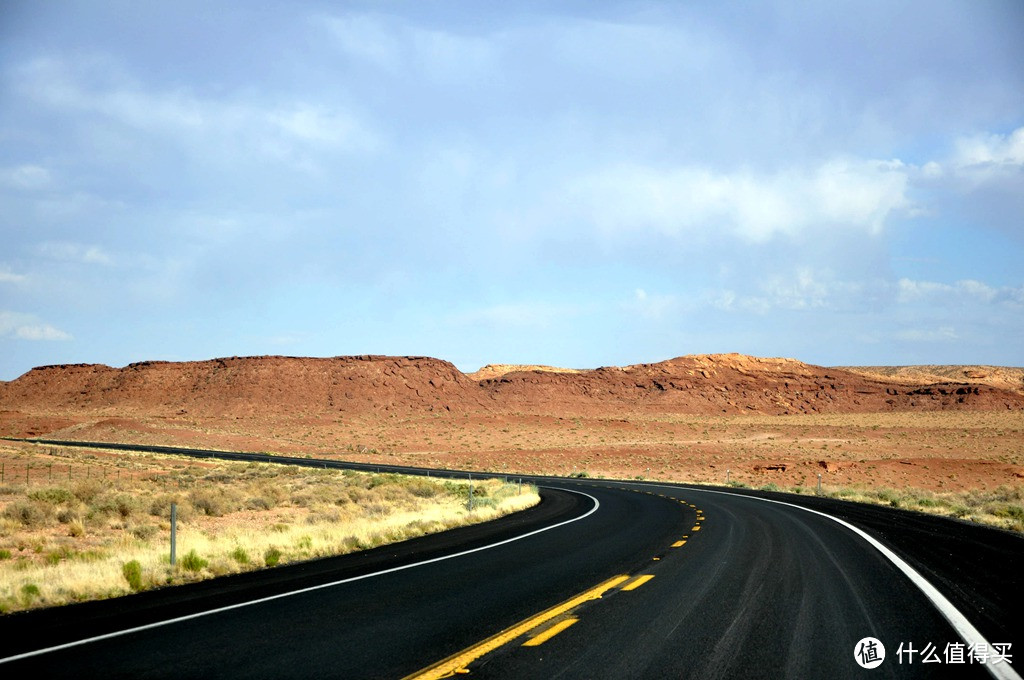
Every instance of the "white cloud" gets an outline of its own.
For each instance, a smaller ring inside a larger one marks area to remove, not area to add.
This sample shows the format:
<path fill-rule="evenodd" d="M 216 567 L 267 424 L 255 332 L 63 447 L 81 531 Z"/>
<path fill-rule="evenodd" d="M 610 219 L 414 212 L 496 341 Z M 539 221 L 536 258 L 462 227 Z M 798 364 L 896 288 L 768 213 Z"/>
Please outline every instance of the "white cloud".
<path fill-rule="evenodd" d="M 566 192 L 573 206 L 606 235 L 652 230 L 674 237 L 703 233 L 727 233 L 750 242 L 763 242 L 779 235 L 795 235 L 838 228 L 874 233 L 881 231 L 889 215 L 910 205 L 906 195 L 907 171 L 899 161 L 864 161 L 836 160 L 811 169 L 790 169 L 764 175 L 745 170 L 723 173 L 693 166 L 662 170 L 639 166 L 618 166 L 579 178 L 570 184 Z"/>
<path fill-rule="evenodd" d="M 339 48 L 354 57 L 370 62 L 383 69 L 390 71 L 398 70 L 402 62 L 402 43 L 393 28 L 380 19 L 369 15 L 347 15 L 343 16 L 320 16 L 314 20 L 323 25 L 335 39 Z"/>
<path fill-rule="evenodd" d="M 47 187 L 51 182 L 51 174 L 46 168 L 36 165 L 29 164 L 0 170 L 0 184 L 11 188 L 27 190 L 37 190 Z"/>
<path fill-rule="evenodd" d="M 961 280 L 951 284 L 929 281 L 916 281 L 902 277 L 896 284 L 896 302 L 903 304 L 926 302 L 930 304 L 947 305 L 951 303 L 980 304 L 1020 304 L 1024 299 L 1024 286 L 1018 288 L 1008 287 L 995 288 L 977 280 Z"/>
<path fill-rule="evenodd" d="M 369 150 L 377 146 L 378 140 L 376 135 L 369 132 L 351 113 L 321 106 L 300 105 L 294 107 L 273 112 L 268 115 L 268 120 L 282 132 L 284 136 L 302 142 L 316 144 L 325 144 L 335 147 Z"/>
<path fill-rule="evenodd" d="M 18 339 L 33 341 L 64 341 L 73 339 L 71 335 L 48 324 L 42 322 L 33 315 L 4 311 L 0 311 L 0 337 L 12 337 Z"/>
<path fill-rule="evenodd" d="M 39 102 L 54 108 L 98 113 L 139 129 L 201 127 L 207 119 L 200 103 L 183 90 L 152 93 L 144 92 L 126 78 L 117 64 L 102 58 L 82 59 L 73 64 L 59 58 L 45 57 L 36 59 L 16 69 L 17 79 L 23 92 Z M 97 72 L 106 75 L 104 85 L 88 83 Z"/>
<path fill-rule="evenodd" d="M 483 37 L 461 35 L 453 32 L 419 27 L 396 18 L 380 15 L 352 15 L 341 16 L 319 16 L 314 21 L 322 25 L 334 39 L 338 48 L 352 57 L 369 63 L 393 75 L 404 73 L 425 77 L 438 82 L 460 82 L 469 77 L 477 77 L 493 71 L 498 52 L 495 36 Z"/>
<path fill-rule="evenodd" d="M 1000 135 L 996 134 L 963 138 L 957 142 L 957 153 L 954 159 L 955 164 L 962 167 L 984 165 L 1013 166 L 1024 166 L 1024 126 L 1007 135 Z"/>
<path fill-rule="evenodd" d="M 955 152 L 947 159 L 930 161 L 923 166 L 915 179 L 922 186 L 938 189 L 934 198 L 938 205 L 944 205 L 958 197 L 967 197 L 969 204 L 963 206 L 969 215 L 989 214 L 995 218 L 994 223 L 1005 222 L 1011 231 L 1018 231 L 1020 227 L 1019 213 L 1024 204 L 1020 201 L 1024 193 L 1024 126 L 1006 135 L 994 134 L 963 137 L 955 141 Z"/>
<path fill-rule="evenodd" d="M 20 284 L 27 281 L 27 276 L 14 273 L 7 267 L 0 267 L 0 283 L 7 283 Z"/>
<path fill-rule="evenodd" d="M 534 303 L 503 303 L 451 315 L 448 320 L 453 324 L 469 326 L 482 325 L 492 327 L 530 328 L 545 328 L 563 317 L 576 315 L 579 311 L 571 306 L 540 302 Z"/>
<path fill-rule="evenodd" d="M 855 306 L 869 289 L 863 283 L 835 280 L 829 271 L 816 271 L 807 267 L 801 267 L 791 272 L 769 275 L 757 287 L 757 293 L 741 294 L 729 289 L 712 291 L 705 295 L 705 303 L 714 308 L 732 312 L 741 311 L 765 314 L 779 310 L 816 310 Z"/>
<path fill-rule="evenodd" d="M 633 298 L 625 305 L 627 309 L 645 318 L 656 320 L 666 318 L 679 308 L 679 302 L 677 296 L 670 294 L 650 294 L 641 287 L 634 290 Z"/>
<path fill-rule="evenodd" d="M 74 64 L 58 58 L 41 58 L 15 69 L 21 91 L 36 101 L 55 110 L 95 114 L 117 122 L 126 129 L 170 136 L 208 157 L 212 150 L 230 143 L 246 150 L 259 150 L 272 155 L 287 156 L 290 145 L 328 145 L 359 151 L 376 148 L 378 137 L 352 111 L 337 105 L 280 103 L 261 100 L 248 93 L 217 98 L 203 98 L 187 88 L 161 89 L 147 88 L 123 73 L 118 64 L 107 59 L 86 59 Z"/>
<path fill-rule="evenodd" d="M 87 264 L 95 264 L 108 266 L 114 264 L 114 259 L 99 246 L 68 242 L 55 242 L 51 241 L 42 243 L 37 246 L 37 252 L 42 256 L 56 260 L 76 262 Z"/>
<path fill-rule="evenodd" d="M 808 309 L 825 307 L 832 292 L 827 285 L 816 279 L 814 274 L 808 269 L 802 269 L 797 272 L 795 277 L 777 277 L 766 283 L 764 287 L 767 294 L 770 306 L 792 309 Z"/>
<path fill-rule="evenodd" d="M 942 327 L 927 329 L 908 329 L 896 332 L 894 336 L 897 340 L 914 343 L 950 343 L 959 341 L 961 339 L 956 330 L 950 326 L 942 326 Z"/>

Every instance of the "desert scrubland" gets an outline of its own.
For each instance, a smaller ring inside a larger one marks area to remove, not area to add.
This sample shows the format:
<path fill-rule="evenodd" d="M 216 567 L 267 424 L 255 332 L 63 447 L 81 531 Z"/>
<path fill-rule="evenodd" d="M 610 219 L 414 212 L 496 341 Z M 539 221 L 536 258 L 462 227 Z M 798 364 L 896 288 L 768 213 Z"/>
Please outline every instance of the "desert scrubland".
<path fill-rule="evenodd" d="M 44 366 L 0 386 L 0 436 L 157 444 L 308 455 L 332 459 L 488 471 L 501 475 L 528 473 L 725 484 L 808 493 L 822 493 L 1024 530 L 1024 369 L 993 367 L 817 367 L 794 360 L 704 354 L 651 364 L 593 369 L 495 365 L 467 375 L 445 361 L 423 357 L 236 357 L 200 362 L 145 362 L 121 368 L 93 365 Z M 132 501 L 122 510 L 112 499 L 92 511 L 94 478 L 82 480 L 78 470 L 91 455 L 125 488 L 118 492 L 130 498 L 179 496 L 188 509 L 203 573 L 221 573 L 267 562 L 267 551 L 277 548 L 283 559 L 305 559 L 342 544 L 353 549 L 375 542 L 366 536 L 320 535 L 334 516 L 346 523 L 372 515 L 382 489 L 396 488 L 398 522 L 416 534 L 419 521 L 440 529 L 448 519 L 429 519 L 423 500 L 458 510 L 460 489 L 441 489 L 418 495 L 412 482 L 377 483 L 356 475 L 219 466 L 217 472 L 197 463 L 98 450 L 87 453 L 8 442 L 3 455 L 12 473 L 0 488 L 3 510 L 0 564 L 27 570 L 74 562 L 59 556 L 62 544 L 84 556 L 99 550 L 96 517 L 103 517 L 127 546 L 166 533 L 166 503 Z M 18 523 L 32 524 L 32 511 L 13 509 L 29 497 L 33 504 L 50 504 L 52 544 L 16 538 Z M 50 600 L 23 576 L 0 595 L 7 609 Z M 246 556 L 230 540 L 211 547 L 200 536 L 218 532 L 227 517 L 243 526 L 260 516 L 261 528 L 234 540 Z M 155 557 L 138 556 L 144 586 L 193 577 L 180 569 L 171 575 Z M 220 477 L 227 509 L 210 512 L 201 508 L 201 484 Z M 270 474 L 288 482 L 263 503 L 260 491 Z M 37 466 L 31 485 L 16 477 L 26 457 Z M 117 572 L 115 591 L 130 589 L 130 576 Z M 58 487 L 36 475 L 67 475 Z M 132 472 L 144 460 L 162 472 Z M 370 505 L 340 500 L 364 494 Z M 328 476 L 339 490 L 323 491 Z M 368 529 L 384 536 L 392 528 Z M 500 499 L 500 485 L 487 493 Z"/>
<path fill-rule="evenodd" d="M 126 594 L 135 591 L 365 549 L 494 518 L 536 504 L 539 498 L 534 487 L 493 479 L 474 479 L 469 507 L 470 482 L 257 463 L 237 463 L 181 457 L 2 442 L 0 456 L 0 613 Z M 171 504 L 177 509 L 176 565 L 169 564 Z"/>

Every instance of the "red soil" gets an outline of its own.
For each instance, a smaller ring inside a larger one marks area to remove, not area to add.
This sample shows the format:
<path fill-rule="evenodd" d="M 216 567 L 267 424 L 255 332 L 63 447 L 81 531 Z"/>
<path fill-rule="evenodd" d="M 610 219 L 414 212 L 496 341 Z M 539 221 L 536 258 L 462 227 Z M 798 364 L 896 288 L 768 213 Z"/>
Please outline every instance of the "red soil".
<path fill-rule="evenodd" d="M 725 470 L 738 481 L 787 484 L 812 483 L 819 472 L 835 483 L 911 485 L 946 489 L 1021 483 L 1024 472 L 1024 393 L 972 380 L 931 383 L 815 366 L 788 359 L 764 359 L 732 354 L 682 357 L 653 364 L 571 371 L 541 367 L 492 366 L 475 376 L 465 375 L 448 362 L 430 358 L 372 356 L 325 358 L 251 357 L 192 362 L 143 362 L 118 369 L 100 365 L 70 365 L 35 368 L 12 382 L 0 382 L 0 435 L 206 446 L 231 449 L 313 453 L 355 459 L 508 471 L 600 474 L 724 482 Z"/>

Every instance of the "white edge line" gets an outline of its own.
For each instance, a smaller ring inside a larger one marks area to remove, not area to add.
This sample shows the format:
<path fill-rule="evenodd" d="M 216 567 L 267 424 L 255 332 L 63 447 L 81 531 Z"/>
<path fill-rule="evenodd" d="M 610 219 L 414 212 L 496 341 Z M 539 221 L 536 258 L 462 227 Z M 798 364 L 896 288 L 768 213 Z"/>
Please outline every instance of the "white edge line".
<path fill-rule="evenodd" d="M 585 519 L 597 511 L 600 506 L 598 499 L 582 491 L 551 487 L 547 487 L 585 496 L 594 501 L 594 507 L 586 513 L 578 517 L 494 543 L 455 553 L 370 573 L 248 601 L 238 603 L 109 633 L 23 653 L 0 659 L 0 664 L 11 662 L 126 635 L 186 621 L 206 616 L 306 593 L 422 566 L 494 548 L 520 540 Z"/>
<path fill-rule="evenodd" d="M 777 500 L 742 494 L 688 487 L 668 487 L 657 485 L 669 488 L 747 498 L 788 506 L 825 517 L 849 529 L 861 537 L 886 557 L 918 587 L 967 644 L 982 645 L 986 648 L 992 647 L 985 638 L 947 598 L 916 570 L 882 543 L 859 528 L 846 521 L 823 512 L 795 504 Z M 1021 676 L 1012 668 L 1009 662 L 984 665 L 991 675 L 999 680 L 1022 680 Z"/>

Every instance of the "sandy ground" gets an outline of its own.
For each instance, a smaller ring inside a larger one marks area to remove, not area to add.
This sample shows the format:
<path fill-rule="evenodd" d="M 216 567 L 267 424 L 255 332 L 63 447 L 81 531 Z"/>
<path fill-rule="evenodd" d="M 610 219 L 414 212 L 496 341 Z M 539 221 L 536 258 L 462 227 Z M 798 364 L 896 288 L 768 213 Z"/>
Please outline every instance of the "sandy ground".
<path fill-rule="evenodd" d="M 1014 411 L 946 412 L 769 416 L 696 416 L 625 414 L 620 418 L 532 414 L 454 413 L 345 418 L 304 415 L 201 418 L 188 416 L 156 417 L 106 413 L 100 417 L 63 413 L 7 414 L 0 421 L 50 438 L 147 443 L 312 455 L 351 460 L 516 473 L 574 474 L 697 482 L 740 482 L 756 486 L 773 483 L 781 487 L 814 486 L 821 474 L 823 486 L 916 488 L 942 492 L 1024 485 L 1024 416 Z"/>

